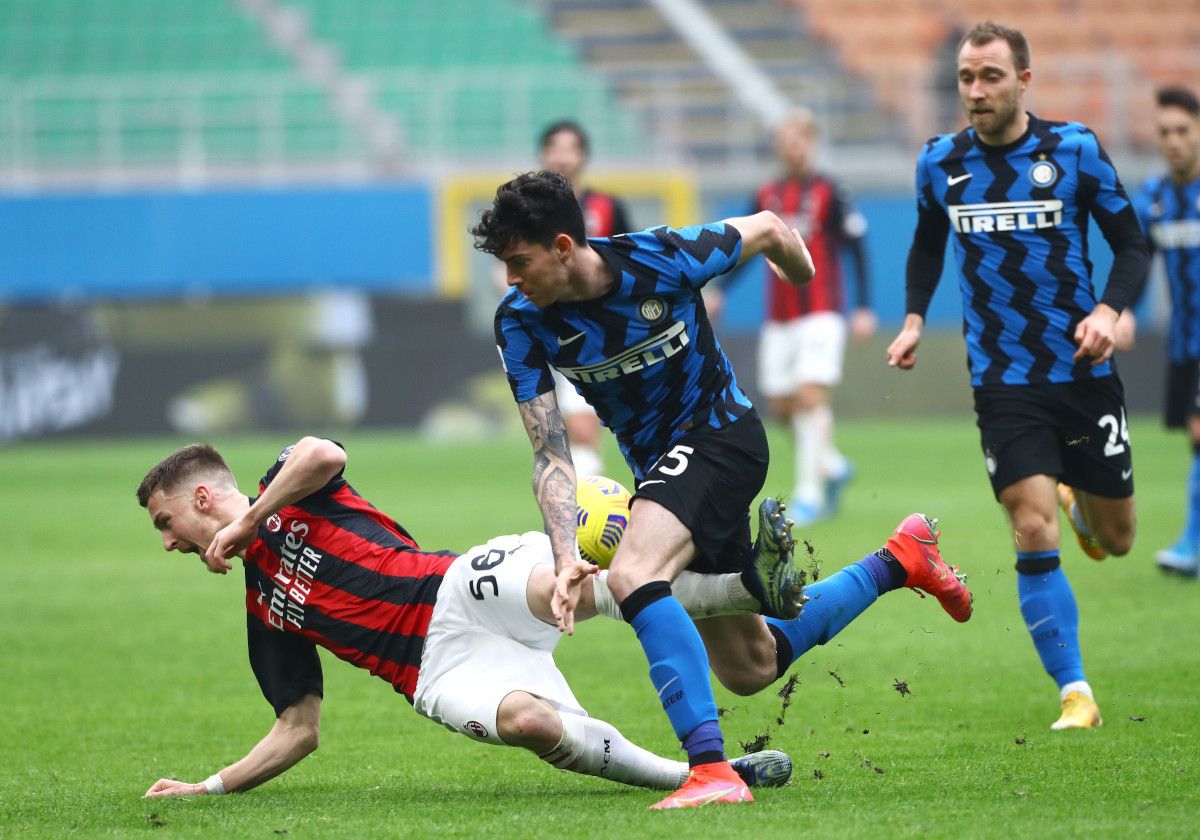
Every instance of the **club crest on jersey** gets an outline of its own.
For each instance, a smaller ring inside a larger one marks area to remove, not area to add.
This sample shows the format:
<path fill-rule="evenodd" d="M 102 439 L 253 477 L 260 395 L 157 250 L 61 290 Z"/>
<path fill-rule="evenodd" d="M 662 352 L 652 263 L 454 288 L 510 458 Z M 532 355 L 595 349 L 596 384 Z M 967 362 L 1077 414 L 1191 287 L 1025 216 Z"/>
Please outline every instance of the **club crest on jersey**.
<path fill-rule="evenodd" d="M 483 739 L 487 738 L 488 734 L 487 728 L 481 723 L 472 719 L 464 724 L 464 729 L 470 734 L 478 738 Z"/>
<path fill-rule="evenodd" d="M 639 313 L 641 317 L 645 322 L 653 324 L 661 320 L 666 315 L 667 309 L 666 305 L 663 299 L 658 297 L 648 297 L 642 301 L 639 307 Z"/>
<path fill-rule="evenodd" d="M 270 515 L 265 523 L 267 530 L 273 533 L 279 532 L 282 526 L 282 520 L 280 515 L 278 513 Z"/>
<path fill-rule="evenodd" d="M 1029 179 L 1034 186 L 1043 188 L 1048 187 L 1054 184 L 1058 177 L 1058 171 L 1052 163 L 1043 160 L 1036 163 L 1029 169 L 1028 174 Z"/>

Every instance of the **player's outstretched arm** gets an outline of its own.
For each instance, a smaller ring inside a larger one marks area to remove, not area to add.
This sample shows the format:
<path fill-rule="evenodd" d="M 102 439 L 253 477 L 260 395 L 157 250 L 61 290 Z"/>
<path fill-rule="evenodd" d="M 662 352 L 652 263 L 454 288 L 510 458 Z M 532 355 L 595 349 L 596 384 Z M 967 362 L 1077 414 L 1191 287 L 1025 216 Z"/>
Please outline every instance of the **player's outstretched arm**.
<path fill-rule="evenodd" d="M 554 556 L 557 580 L 551 602 L 552 611 L 559 629 L 571 634 L 574 628 L 574 612 L 586 574 L 580 572 L 595 572 L 595 567 L 582 561 L 576 554 L 576 478 L 566 430 L 553 389 L 517 405 L 534 453 L 533 490 L 544 519 L 545 532 L 549 538 Z"/>
<path fill-rule="evenodd" d="M 742 237 L 742 247 L 739 259 L 739 265 L 761 253 L 766 259 L 772 271 L 782 279 L 796 285 L 807 284 L 815 275 L 815 265 L 798 230 L 791 228 L 773 212 L 761 211 L 749 216 L 726 219 L 722 222 L 737 229 Z"/>
<path fill-rule="evenodd" d="M 295 444 L 279 472 L 261 496 L 244 514 L 217 533 L 205 553 L 205 561 L 211 572 L 223 574 L 230 570 L 229 558 L 240 555 L 253 540 L 259 526 L 271 515 L 321 488 L 344 469 L 346 462 L 346 453 L 339 445 L 329 440 L 313 437 L 304 437 Z"/>
<path fill-rule="evenodd" d="M 188 783 L 170 779 L 161 779 L 151 786 L 144 797 L 216 794 L 249 790 L 286 771 L 316 749 L 318 745 L 321 697 L 309 693 L 281 713 L 271 730 L 244 758 L 215 774 L 204 782 Z"/>

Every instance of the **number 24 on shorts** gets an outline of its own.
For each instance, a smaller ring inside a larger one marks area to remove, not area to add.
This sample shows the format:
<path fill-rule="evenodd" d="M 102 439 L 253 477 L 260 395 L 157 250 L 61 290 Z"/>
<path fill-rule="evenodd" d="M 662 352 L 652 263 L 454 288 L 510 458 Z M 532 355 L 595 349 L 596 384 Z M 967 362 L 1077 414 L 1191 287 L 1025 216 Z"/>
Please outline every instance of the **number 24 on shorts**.
<path fill-rule="evenodd" d="M 1100 427 L 1108 430 L 1108 437 L 1104 449 L 1104 456 L 1110 457 L 1124 453 L 1129 442 L 1129 434 L 1124 410 L 1122 410 L 1119 422 L 1114 414 L 1106 414 L 1097 421 Z"/>

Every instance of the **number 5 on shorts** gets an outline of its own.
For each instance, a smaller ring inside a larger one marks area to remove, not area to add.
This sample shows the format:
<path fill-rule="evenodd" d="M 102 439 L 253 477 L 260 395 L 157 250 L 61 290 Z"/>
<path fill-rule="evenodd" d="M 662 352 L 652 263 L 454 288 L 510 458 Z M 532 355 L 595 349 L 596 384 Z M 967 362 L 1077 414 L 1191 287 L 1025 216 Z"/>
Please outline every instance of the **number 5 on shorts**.
<path fill-rule="evenodd" d="M 686 445 L 677 445 L 661 459 L 656 470 L 666 475 L 675 476 L 679 475 L 687 469 L 689 463 L 688 456 L 694 453 L 694 448 Z M 672 459 L 676 462 L 671 465 L 662 463 L 668 459 Z"/>

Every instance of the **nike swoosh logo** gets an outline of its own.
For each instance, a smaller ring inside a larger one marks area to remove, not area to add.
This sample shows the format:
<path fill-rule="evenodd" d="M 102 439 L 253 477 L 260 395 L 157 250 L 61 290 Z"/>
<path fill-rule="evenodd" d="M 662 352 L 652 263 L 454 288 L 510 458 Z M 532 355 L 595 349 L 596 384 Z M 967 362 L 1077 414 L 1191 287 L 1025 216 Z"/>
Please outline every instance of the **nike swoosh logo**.
<path fill-rule="evenodd" d="M 658 695 L 661 699 L 662 694 L 666 689 L 666 688 L 679 679 L 679 676 L 673 677 L 658 690 Z"/>
<path fill-rule="evenodd" d="M 709 792 L 690 797 L 674 796 L 673 801 L 680 803 L 696 803 L 700 805 L 706 805 L 718 800 L 736 790 L 735 785 L 730 787 Z"/>
<path fill-rule="evenodd" d="M 1132 473 L 1132 468 L 1121 471 L 1122 480 L 1127 480 L 1131 477 Z"/>
<path fill-rule="evenodd" d="M 559 337 L 557 338 L 558 346 L 562 347 L 574 342 L 584 336 L 584 332 L 580 332 L 566 339 Z"/>
<path fill-rule="evenodd" d="M 972 177 L 974 173 L 967 173 L 959 176 L 947 176 L 947 186 L 953 186 Z"/>
<path fill-rule="evenodd" d="M 1045 623 L 1051 620 L 1055 616 L 1051 615 L 1043 618 L 1032 624 L 1027 624 L 1027 631 L 1032 632 L 1040 626 Z"/>
<path fill-rule="evenodd" d="M 639 484 L 637 487 L 639 490 L 653 484 L 666 483 L 666 480 L 646 480 Z"/>

